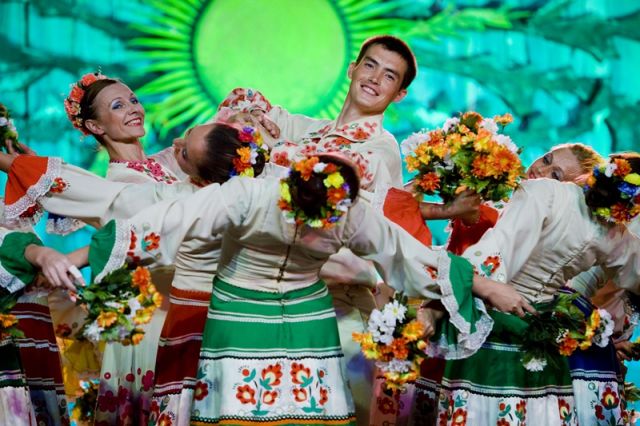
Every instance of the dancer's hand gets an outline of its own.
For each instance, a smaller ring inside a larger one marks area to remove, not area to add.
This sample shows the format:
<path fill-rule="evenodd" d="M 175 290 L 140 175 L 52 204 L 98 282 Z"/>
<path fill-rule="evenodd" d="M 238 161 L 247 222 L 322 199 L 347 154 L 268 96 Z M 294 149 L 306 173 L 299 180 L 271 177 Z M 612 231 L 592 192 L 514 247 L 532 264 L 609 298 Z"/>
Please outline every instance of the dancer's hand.
<path fill-rule="evenodd" d="M 30 148 L 26 145 L 18 141 L 14 141 L 11 139 L 5 139 L 4 143 L 8 154 L 13 155 L 23 154 L 30 155 L 36 155 L 36 152 Z"/>
<path fill-rule="evenodd" d="M 429 338 L 434 335 L 436 322 L 444 316 L 444 312 L 424 307 L 419 307 L 417 311 L 417 320 L 421 322 L 425 326 L 425 331 L 422 337 L 425 340 Z"/>
<path fill-rule="evenodd" d="M 455 197 L 451 202 L 451 203 L 445 206 L 446 214 L 452 219 L 460 219 L 467 225 L 477 223 L 480 215 L 479 209 L 481 204 L 481 196 L 474 191 L 466 190 Z"/>
<path fill-rule="evenodd" d="M 485 300 L 496 309 L 500 311 L 517 315 L 523 318 L 527 312 L 535 315 L 536 311 L 512 286 L 491 280 L 487 278 L 478 275 L 474 275 L 473 282 L 473 293 Z"/>
<path fill-rule="evenodd" d="M 82 286 L 86 285 L 81 273 L 68 257 L 51 248 L 39 246 L 32 244 L 27 247 L 25 251 L 25 257 L 27 261 L 40 268 L 47 281 L 54 287 L 59 287 L 73 292 L 77 291 L 74 282 Z"/>
<path fill-rule="evenodd" d="M 280 129 L 278 125 L 269 118 L 264 111 L 258 109 L 251 112 L 251 114 L 257 121 L 268 133 L 272 138 L 277 139 L 280 137 Z"/>

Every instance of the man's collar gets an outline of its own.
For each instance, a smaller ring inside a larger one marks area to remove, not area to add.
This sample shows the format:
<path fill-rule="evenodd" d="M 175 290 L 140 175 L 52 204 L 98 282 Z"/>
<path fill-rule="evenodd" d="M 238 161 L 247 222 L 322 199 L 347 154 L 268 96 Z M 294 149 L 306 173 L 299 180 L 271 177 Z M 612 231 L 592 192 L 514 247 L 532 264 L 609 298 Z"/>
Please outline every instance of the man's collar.
<path fill-rule="evenodd" d="M 382 126 L 383 114 L 373 116 L 365 117 L 353 121 L 337 127 L 335 120 L 326 125 L 310 136 L 323 138 L 329 136 L 342 137 L 354 142 L 361 142 L 372 138 L 381 134 L 383 130 Z"/>

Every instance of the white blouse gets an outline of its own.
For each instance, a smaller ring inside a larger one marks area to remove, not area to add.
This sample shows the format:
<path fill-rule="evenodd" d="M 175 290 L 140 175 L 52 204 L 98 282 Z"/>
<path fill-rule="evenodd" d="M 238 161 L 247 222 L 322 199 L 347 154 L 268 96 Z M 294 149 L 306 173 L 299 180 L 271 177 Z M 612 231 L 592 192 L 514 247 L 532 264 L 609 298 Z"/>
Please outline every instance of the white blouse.
<path fill-rule="evenodd" d="M 548 301 L 571 278 L 595 265 L 600 265 L 607 274 L 615 274 L 617 285 L 637 293 L 640 292 L 640 239 L 630 232 L 623 226 L 607 226 L 592 218 L 585 203 L 582 188 L 572 183 L 563 183 L 548 179 L 536 179 L 523 182 L 503 211 L 496 225 L 485 233 L 479 242 L 467 249 L 463 255 L 473 264 L 478 273 L 501 282 L 509 282 L 530 302 Z"/>

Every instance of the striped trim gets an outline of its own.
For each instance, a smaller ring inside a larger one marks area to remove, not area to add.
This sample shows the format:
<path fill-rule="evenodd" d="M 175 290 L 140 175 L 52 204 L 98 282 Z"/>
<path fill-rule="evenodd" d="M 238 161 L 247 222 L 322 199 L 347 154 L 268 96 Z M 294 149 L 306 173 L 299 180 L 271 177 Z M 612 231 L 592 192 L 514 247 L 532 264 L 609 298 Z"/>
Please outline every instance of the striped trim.
<path fill-rule="evenodd" d="M 173 337 L 165 337 L 160 339 L 159 347 L 169 347 L 178 345 L 183 344 L 190 341 L 202 341 L 202 332 L 198 333 L 192 333 L 184 335 Z"/>
<path fill-rule="evenodd" d="M 617 382 L 617 376 L 615 372 L 611 371 L 602 371 L 579 369 L 571 369 L 570 373 L 573 380 L 598 381 L 609 382 L 607 381 Z"/>
<path fill-rule="evenodd" d="M 331 318 L 336 318 L 335 311 L 333 308 L 322 311 L 315 312 L 311 314 L 285 314 L 279 317 L 275 317 L 268 315 L 232 313 L 224 311 L 217 311 L 209 309 L 207 318 L 221 321 L 238 322 L 249 322 L 271 324 L 293 323 L 306 322 Z"/>
<path fill-rule="evenodd" d="M 127 252 L 130 245 L 131 238 L 132 226 L 128 220 L 115 220 L 114 241 L 109 257 L 104 267 L 95 277 L 94 281 L 99 282 L 109 273 L 123 266 L 127 258 Z"/>
<path fill-rule="evenodd" d="M 297 359 L 310 358 L 314 359 L 339 358 L 343 357 L 341 347 L 335 347 L 323 348 L 315 350 L 307 348 L 297 350 L 286 348 L 272 348 L 266 349 L 244 348 L 223 348 L 219 349 L 203 348 L 200 355 L 200 359 L 219 359 L 224 358 L 247 359 L 261 359 L 276 358 Z"/>
<path fill-rule="evenodd" d="M 314 292 L 302 297 L 290 300 L 282 298 L 282 299 L 271 300 L 265 299 L 257 300 L 259 299 L 245 299 L 231 292 L 226 291 L 215 286 L 211 297 L 216 297 L 223 301 L 246 301 L 251 304 L 269 306 L 277 306 L 286 305 L 291 306 L 319 299 L 326 296 L 328 294 L 328 290 L 326 286 L 323 286 Z M 293 290 L 293 292 L 304 291 L 317 284 L 318 283 L 313 283 L 313 284 L 299 289 Z M 272 295 L 278 295 L 278 293 L 273 293 Z"/>
<path fill-rule="evenodd" d="M 550 395 L 561 396 L 573 396 L 573 389 L 571 385 L 563 386 L 554 386 L 530 387 L 525 389 L 517 387 L 497 386 L 485 386 L 465 380 L 450 380 L 443 377 L 442 385 L 442 389 L 446 391 L 454 391 L 465 390 L 473 394 L 492 397 L 518 397 L 522 398 L 539 397 L 545 397 Z"/>
<path fill-rule="evenodd" d="M 483 349 L 487 349 L 506 352 L 521 352 L 519 345 L 503 343 L 493 342 L 485 342 L 482 346 Z"/>

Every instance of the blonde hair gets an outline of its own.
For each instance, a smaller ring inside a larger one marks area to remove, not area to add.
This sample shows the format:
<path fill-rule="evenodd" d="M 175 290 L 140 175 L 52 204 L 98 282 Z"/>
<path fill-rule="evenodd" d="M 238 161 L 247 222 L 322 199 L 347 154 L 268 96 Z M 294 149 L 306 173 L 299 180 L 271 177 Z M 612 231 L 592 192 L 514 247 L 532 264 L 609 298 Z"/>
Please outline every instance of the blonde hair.
<path fill-rule="evenodd" d="M 579 162 L 583 173 L 588 173 L 592 172 L 595 166 L 604 162 L 604 158 L 591 147 L 582 143 L 576 142 L 571 142 L 553 146 L 550 151 L 554 151 L 560 149 L 569 149 Z"/>

